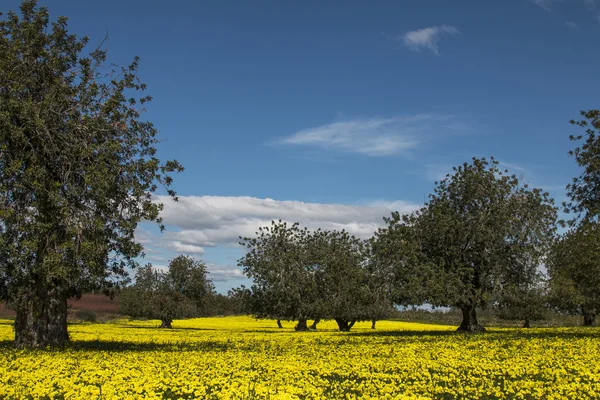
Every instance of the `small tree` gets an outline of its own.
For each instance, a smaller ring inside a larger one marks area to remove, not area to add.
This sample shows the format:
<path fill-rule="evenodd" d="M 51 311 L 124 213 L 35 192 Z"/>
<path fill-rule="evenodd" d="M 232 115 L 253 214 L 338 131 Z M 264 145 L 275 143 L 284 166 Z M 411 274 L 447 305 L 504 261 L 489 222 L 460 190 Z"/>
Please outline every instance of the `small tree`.
<path fill-rule="evenodd" d="M 396 243 L 401 261 L 402 277 L 409 277 L 408 282 L 421 281 L 426 289 L 424 299 L 433 306 L 456 306 L 462 311 L 463 319 L 458 331 L 475 332 L 486 330 L 477 322 L 476 308 L 486 306 L 490 300 L 501 289 L 501 283 L 510 277 L 511 282 L 528 282 L 528 278 L 539 266 L 553 237 L 556 210 L 548 194 L 538 189 L 529 190 L 526 184 L 521 184 L 517 177 L 507 175 L 497 168 L 498 161 L 474 158 L 472 164 L 466 163 L 454 169 L 454 174 L 448 176 L 439 183 L 423 208 L 411 215 L 400 217 L 396 212 L 388 222 L 389 228 L 401 233 L 405 240 L 391 243 Z"/>
<path fill-rule="evenodd" d="M 542 320 L 546 318 L 547 310 L 547 297 L 544 287 L 538 287 L 526 284 L 521 285 L 511 284 L 502 288 L 495 305 L 496 312 L 499 318 L 507 320 L 519 320 L 523 321 L 523 328 L 531 328 L 531 321 Z"/>
<path fill-rule="evenodd" d="M 207 314 L 207 305 L 214 293 L 214 288 L 211 281 L 206 276 L 207 272 L 204 264 L 186 256 L 178 256 L 170 262 L 168 273 L 157 270 L 150 264 L 138 269 L 135 279 L 135 284 L 123 290 L 120 297 L 120 312 L 135 318 L 148 318 L 161 320 L 161 328 L 171 328 L 173 319 L 195 317 Z"/>

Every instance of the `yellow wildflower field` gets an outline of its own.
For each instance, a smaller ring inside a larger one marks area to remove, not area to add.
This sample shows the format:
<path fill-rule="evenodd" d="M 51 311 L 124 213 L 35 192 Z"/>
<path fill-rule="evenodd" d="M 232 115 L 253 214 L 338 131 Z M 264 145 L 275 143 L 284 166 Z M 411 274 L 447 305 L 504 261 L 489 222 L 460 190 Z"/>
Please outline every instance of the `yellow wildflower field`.
<path fill-rule="evenodd" d="M 295 333 L 291 321 L 278 330 L 274 321 L 256 320 L 249 317 L 228 317 L 175 321 L 173 330 L 157 329 L 158 321 L 132 322 L 124 320 L 103 324 L 71 324 L 70 329 L 72 344 L 65 350 L 17 350 L 11 347 L 13 332 L 9 321 L 0 321 L 0 399 L 129 399 L 182 398 L 221 399 L 336 399 L 348 398 L 395 399 L 573 399 L 600 398 L 600 330 L 595 328 L 531 329 L 492 329 L 488 333 L 473 335 L 457 334 L 452 327 L 388 321 L 379 321 L 376 332 L 370 329 L 370 323 L 357 323 L 351 333 L 336 332 L 334 323 L 322 321 L 317 332 Z"/>

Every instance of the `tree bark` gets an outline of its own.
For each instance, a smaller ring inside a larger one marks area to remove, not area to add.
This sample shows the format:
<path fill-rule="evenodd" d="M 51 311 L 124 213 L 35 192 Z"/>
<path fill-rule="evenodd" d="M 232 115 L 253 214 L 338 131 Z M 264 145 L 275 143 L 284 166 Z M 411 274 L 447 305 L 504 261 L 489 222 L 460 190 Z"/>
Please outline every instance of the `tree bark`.
<path fill-rule="evenodd" d="M 283 328 L 282 324 L 280 319 L 277 319 L 277 324 L 278 328 Z"/>
<path fill-rule="evenodd" d="M 295 331 L 309 331 L 309 329 L 307 325 L 307 320 L 306 318 L 303 318 L 299 319 L 297 324 L 295 327 Z"/>
<path fill-rule="evenodd" d="M 349 323 L 348 328 L 349 331 L 355 324 L 356 322 L 356 320 L 353 320 Z"/>
<path fill-rule="evenodd" d="M 529 319 L 527 317 L 527 320 L 526 318 L 522 327 L 525 328 L 531 328 L 531 324 Z"/>
<path fill-rule="evenodd" d="M 62 347 L 68 343 L 69 339 L 67 328 L 67 294 L 59 286 L 48 288 L 41 284 L 29 292 L 21 296 L 16 306 L 16 316 L 14 325 L 15 335 L 15 346 L 19 348 L 44 348 L 48 346 Z"/>
<path fill-rule="evenodd" d="M 457 331 L 462 332 L 474 333 L 477 332 L 484 332 L 485 328 L 478 323 L 476 313 L 476 307 L 473 305 L 466 305 L 460 308 L 463 315 L 463 319 L 460 326 L 458 327 Z"/>
<path fill-rule="evenodd" d="M 344 319 L 338 318 L 335 319 L 335 320 L 338 325 L 339 331 L 345 332 L 349 332 L 354 323 Z"/>
<path fill-rule="evenodd" d="M 172 319 L 170 319 L 166 318 L 161 320 L 161 324 L 160 328 L 172 329 Z"/>
<path fill-rule="evenodd" d="M 376 320 L 374 319 L 372 320 L 371 329 L 376 329 Z"/>
<path fill-rule="evenodd" d="M 317 328 L 318 323 L 320 323 L 320 319 L 318 318 L 316 319 L 315 319 L 310 327 L 310 329 L 316 330 Z"/>
<path fill-rule="evenodd" d="M 583 325 L 584 326 L 595 326 L 596 324 L 596 315 L 592 313 L 584 313 L 583 318 L 584 316 Z"/>

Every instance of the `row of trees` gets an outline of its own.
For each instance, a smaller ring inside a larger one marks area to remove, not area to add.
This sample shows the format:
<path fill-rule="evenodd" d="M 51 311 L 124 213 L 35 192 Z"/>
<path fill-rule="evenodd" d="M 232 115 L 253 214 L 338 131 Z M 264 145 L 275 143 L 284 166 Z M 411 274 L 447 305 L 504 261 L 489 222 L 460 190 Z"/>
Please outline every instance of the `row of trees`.
<path fill-rule="evenodd" d="M 296 330 L 308 330 L 307 319 L 317 320 L 313 327 L 322 319 L 334 319 L 341 331 L 349 331 L 356 321 L 385 318 L 392 310 L 392 299 L 388 292 L 389 288 L 387 279 L 381 279 L 381 271 L 372 269 L 373 264 L 366 263 L 370 249 L 367 243 L 343 231 L 329 231 L 319 230 L 312 232 L 306 229 L 301 229 L 297 223 L 292 225 L 279 221 L 260 229 L 256 238 L 245 238 L 242 244 L 249 250 L 240 262 L 246 275 L 254 280 L 251 289 L 241 288 L 237 293 L 249 312 L 259 317 L 292 320 L 297 320 Z"/>
<path fill-rule="evenodd" d="M 440 182 L 424 207 L 410 214 L 402 215 L 396 212 L 386 219 L 387 227 L 378 231 L 371 240 L 362 241 L 344 232 L 300 229 L 298 224 L 289 225 L 281 221 L 260 229 L 256 238 L 245 238 L 243 242 L 249 252 L 239 261 L 246 274 L 255 281 L 252 288 L 246 291 L 250 311 L 257 316 L 298 320 L 297 330 L 307 329 L 306 319 L 335 319 L 341 330 L 348 330 L 353 321 L 379 319 L 389 314 L 393 305 L 425 305 L 460 308 L 464 317 L 458 330 L 471 332 L 484 330 L 477 320 L 476 310 L 502 298 L 502 294 L 512 294 L 533 289 L 538 282 L 538 269 L 552 242 L 555 229 L 556 209 L 547 194 L 538 189 L 529 189 L 516 178 L 500 170 L 496 161 L 474 158 L 472 163 L 460 166 Z"/>
<path fill-rule="evenodd" d="M 571 219 L 557 221 L 557 208 L 547 192 L 529 187 L 516 177 L 500 169 L 497 161 L 476 158 L 456 168 L 439 182 L 423 207 L 412 213 L 401 215 L 397 212 L 384 219 L 388 226 L 378 230 L 370 240 L 362 241 L 344 232 L 318 230 L 312 233 L 296 224 L 290 226 L 281 221 L 260 229 L 256 238 L 244 238 L 241 243 L 249 251 L 238 263 L 255 283 L 250 289 L 241 288 L 238 294 L 246 299 L 247 310 L 257 316 L 298 320 L 297 330 L 306 330 L 306 319 L 335 318 L 341 330 L 348 330 L 354 321 L 380 318 L 389 314 L 392 305 L 423 305 L 459 308 L 463 317 L 458 331 L 476 332 L 485 330 L 477 321 L 476 308 L 494 307 L 502 318 L 523 319 L 528 327 L 531 320 L 542 319 L 546 309 L 583 315 L 584 325 L 593 325 L 600 310 L 600 174 L 600 109 L 581 112 L 582 120 L 570 122 L 585 129 L 585 134 L 569 137 L 578 144 L 570 153 L 584 171 L 567 186 L 569 201 L 562 204 L 563 210 Z M 557 227 L 564 229 L 557 235 Z"/>

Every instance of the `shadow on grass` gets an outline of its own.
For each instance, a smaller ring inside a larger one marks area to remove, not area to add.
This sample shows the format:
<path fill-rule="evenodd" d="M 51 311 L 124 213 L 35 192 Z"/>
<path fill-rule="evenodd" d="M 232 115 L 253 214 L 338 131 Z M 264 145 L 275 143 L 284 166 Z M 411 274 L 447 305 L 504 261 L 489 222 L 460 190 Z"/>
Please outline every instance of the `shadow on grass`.
<path fill-rule="evenodd" d="M 497 340 L 503 338 L 509 339 L 526 337 L 556 339 L 560 338 L 567 339 L 581 338 L 600 339 L 600 329 L 593 327 L 577 327 L 575 328 L 565 328 L 565 330 L 560 331 L 555 328 L 519 329 L 501 330 L 491 328 L 482 333 L 472 333 L 458 332 L 454 330 L 442 331 L 417 331 L 413 330 L 389 331 L 353 332 L 348 333 L 349 336 L 364 337 L 421 337 L 425 338 L 442 337 L 451 337 L 455 336 L 462 337 L 475 337 L 481 339 Z"/>
<path fill-rule="evenodd" d="M 114 352 L 135 352 L 170 351 L 174 352 L 191 351 L 225 351 L 229 350 L 231 346 L 227 343 L 221 342 L 192 342 L 162 343 L 154 343 L 150 342 L 146 343 L 118 341 L 75 341 L 68 343 L 64 348 L 49 348 L 35 351 L 57 352 L 61 352 L 65 350 L 74 351 L 91 351 Z M 14 348 L 14 342 L 11 340 L 4 340 L 0 342 L 0 352 Z"/>
<path fill-rule="evenodd" d="M 187 331 L 185 330 L 194 331 L 214 331 L 218 329 L 213 328 L 179 327 L 175 325 L 172 329 L 160 328 L 159 324 L 152 326 L 141 326 L 122 324 L 108 323 L 111 325 L 118 326 L 119 328 L 132 329 L 144 329 L 153 330 L 161 332 L 163 331 L 167 332 L 174 331 Z"/>
<path fill-rule="evenodd" d="M 453 331 L 408 331 L 410 330 L 358 332 L 340 333 L 340 335 L 349 338 L 366 338 L 370 337 L 377 338 L 411 338 L 417 340 L 431 340 L 448 337 L 460 337 L 501 342 L 527 338 L 556 339 L 600 339 L 600 328 L 587 328 L 577 327 L 558 331 L 554 328 L 500 330 L 492 329 L 482 333 L 470 334 Z M 239 342 L 211 341 L 137 342 L 119 341 L 79 340 L 68 343 L 64 348 L 49 348 L 41 351 L 52 352 L 59 352 L 64 350 L 73 351 L 124 352 L 149 352 L 153 351 L 172 352 L 198 351 L 203 352 L 224 352 L 230 350 L 238 350 L 242 349 Z M 13 340 L 0 340 L 0 352 L 14 350 Z M 270 334 L 287 332 L 279 330 L 248 330 L 239 333 L 253 333 Z M 246 344 L 249 351 L 254 349 L 254 340 L 249 340 Z M 297 335 L 309 334 L 312 332 L 298 332 Z M 390 347 L 397 343 L 390 341 Z M 402 342 L 398 341 L 397 345 L 402 346 Z"/>

